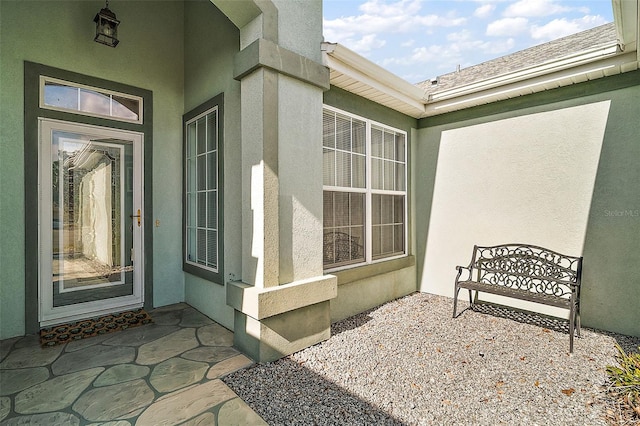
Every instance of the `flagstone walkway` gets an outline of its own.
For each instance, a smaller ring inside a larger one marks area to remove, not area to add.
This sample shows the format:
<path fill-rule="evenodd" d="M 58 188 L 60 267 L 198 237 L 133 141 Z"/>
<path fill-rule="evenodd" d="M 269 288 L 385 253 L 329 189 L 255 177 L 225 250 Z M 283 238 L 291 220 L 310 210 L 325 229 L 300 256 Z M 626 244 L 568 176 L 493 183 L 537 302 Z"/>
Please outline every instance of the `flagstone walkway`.
<path fill-rule="evenodd" d="M 253 363 L 233 347 L 233 333 L 186 304 L 178 304 L 152 311 L 153 324 L 41 349 L 37 335 L 0 341 L 0 425 L 112 425 L 116 426 L 137 425 L 194 425 L 267 424 L 219 379 L 225 375 Z"/>

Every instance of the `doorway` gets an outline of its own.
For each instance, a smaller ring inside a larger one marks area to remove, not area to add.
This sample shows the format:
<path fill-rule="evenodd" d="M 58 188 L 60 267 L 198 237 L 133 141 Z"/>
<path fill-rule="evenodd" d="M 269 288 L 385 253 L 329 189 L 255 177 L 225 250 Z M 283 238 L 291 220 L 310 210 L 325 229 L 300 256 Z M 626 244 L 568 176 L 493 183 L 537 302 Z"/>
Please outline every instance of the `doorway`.
<path fill-rule="evenodd" d="M 39 221 L 38 229 L 39 277 L 38 290 L 39 326 L 43 327 L 141 307 L 144 302 L 144 281 L 143 167 L 144 135 L 137 132 L 41 118 L 39 122 Z"/>

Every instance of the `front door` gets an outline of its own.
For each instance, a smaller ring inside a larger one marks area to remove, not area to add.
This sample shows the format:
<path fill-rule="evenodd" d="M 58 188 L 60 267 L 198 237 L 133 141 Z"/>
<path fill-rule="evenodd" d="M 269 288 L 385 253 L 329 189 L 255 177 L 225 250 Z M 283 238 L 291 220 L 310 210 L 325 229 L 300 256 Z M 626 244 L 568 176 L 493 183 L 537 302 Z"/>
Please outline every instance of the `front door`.
<path fill-rule="evenodd" d="M 141 307 L 143 303 L 143 277 L 142 170 L 143 134 L 134 132 L 40 118 L 39 193 L 39 316 L 40 327 Z"/>

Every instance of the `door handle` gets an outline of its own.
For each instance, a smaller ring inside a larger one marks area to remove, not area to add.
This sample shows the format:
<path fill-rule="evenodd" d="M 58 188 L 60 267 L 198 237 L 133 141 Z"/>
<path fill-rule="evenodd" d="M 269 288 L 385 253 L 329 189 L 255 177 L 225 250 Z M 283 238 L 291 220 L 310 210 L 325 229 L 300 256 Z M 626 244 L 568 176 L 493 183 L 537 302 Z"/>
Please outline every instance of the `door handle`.
<path fill-rule="evenodd" d="M 141 211 L 139 208 L 137 211 L 137 215 L 130 215 L 130 219 L 131 217 L 133 219 L 134 217 L 137 218 L 137 224 L 139 228 L 141 225 Z"/>

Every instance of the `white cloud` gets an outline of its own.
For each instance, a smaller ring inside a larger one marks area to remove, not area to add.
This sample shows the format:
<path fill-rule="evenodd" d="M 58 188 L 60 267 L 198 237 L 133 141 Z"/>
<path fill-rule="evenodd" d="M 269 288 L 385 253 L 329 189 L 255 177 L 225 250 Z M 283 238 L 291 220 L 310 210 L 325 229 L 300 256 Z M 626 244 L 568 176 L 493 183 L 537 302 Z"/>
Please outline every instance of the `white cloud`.
<path fill-rule="evenodd" d="M 554 0 L 521 0 L 508 6 L 503 14 L 506 17 L 539 17 L 552 15 L 569 11 L 571 8 L 557 4 Z"/>
<path fill-rule="evenodd" d="M 367 34 L 369 35 L 364 35 L 361 39 L 352 41 L 349 42 L 349 47 L 356 52 L 363 53 L 371 51 L 371 50 L 383 47 L 386 43 L 386 41 L 377 39 L 376 34 Z"/>
<path fill-rule="evenodd" d="M 434 44 L 414 48 L 409 56 L 392 58 L 388 58 L 381 62 L 383 66 L 396 65 L 402 65 L 407 66 L 414 65 L 438 63 L 440 68 L 446 72 L 451 72 L 459 65 L 468 66 L 473 64 L 469 62 L 469 52 L 489 54 L 493 56 L 502 54 L 512 49 L 515 45 L 515 40 L 511 38 L 487 41 L 473 38 L 473 34 L 467 30 L 449 34 L 446 39 L 451 43 L 438 45 Z"/>
<path fill-rule="evenodd" d="M 541 41 L 549 41 L 580 32 L 606 23 L 607 21 L 602 17 L 598 15 L 587 15 L 582 18 L 573 20 L 568 20 L 565 18 L 559 19 L 555 19 L 542 26 L 533 25 L 531 28 L 531 37 L 536 40 Z"/>
<path fill-rule="evenodd" d="M 377 0 L 370 0 L 359 6 L 359 10 L 369 15 L 395 16 L 400 15 L 412 15 L 417 14 L 421 7 L 421 0 L 402 0 L 391 4 L 387 4 L 383 1 Z"/>
<path fill-rule="evenodd" d="M 518 18 L 505 18 L 497 20 L 488 24 L 485 35 L 489 36 L 512 36 L 527 32 L 529 23 L 527 19 L 522 17 Z"/>
<path fill-rule="evenodd" d="M 474 12 L 474 16 L 483 19 L 481 18 L 486 18 L 490 16 L 495 9 L 496 8 L 495 4 L 485 4 L 483 5 L 478 7 Z"/>
<path fill-rule="evenodd" d="M 430 14 L 420 15 L 421 0 L 404 0 L 388 3 L 383 0 L 369 0 L 358 7 L 362 14 L 337 18 L 323 21 L 324 33 L 326 41 L 345 43 L 345 39 L 351 39 L 358 35 L 389 33 L 409 33 L 418 30 L 431 27 L 444 27 L 461 26 L 467 22 L 466 18 L 457 16 L 452 12 L 444 15 Z"/>
<path fill-rule="evenodd" d="M 461 43 L 459 42 L 464 42 L 472 40 L 472 34 L 470 30 L 466 29 L 465 29 L 458 32 L 455 32 L 447 34 L 446 38 L 448 41 Z"/>
<path fill-rule="evenodd" d="M 431 61 L 437 58 L 441 58 L 447 53 L 443 51 L 442 46 L 434 45 L 424 46 L 414 49 L 411 55 L 408 59 L 408 64 L 419 63 L 426 63 Z"/>
<path fill-rule="evenodd" d="M 445 16 L 432 15 L 420 16 L 415 16 L 412 20 L 413 24 L 429 27 L 437 26 L 440 27 L 448 27 L 459 26 L 464 25 L 467 21 L 467 19 L 462 17 L 457 17 L 453 14 Z"/>
<path fill-rule="evenodd" d="M 414 45 L 415 44 L 415 40 L 414 39 L 410 39 L 410 40 L 405 41 L 400 44 L 401 47 L 410 47 Z"/>

